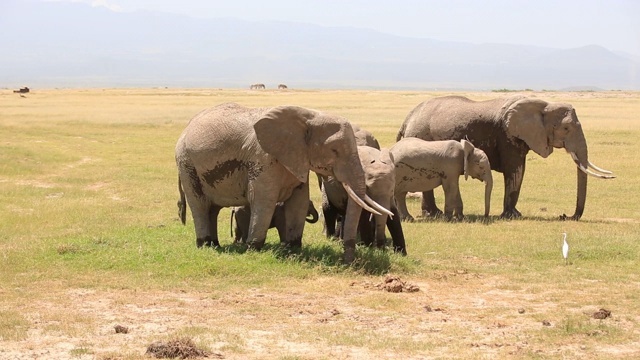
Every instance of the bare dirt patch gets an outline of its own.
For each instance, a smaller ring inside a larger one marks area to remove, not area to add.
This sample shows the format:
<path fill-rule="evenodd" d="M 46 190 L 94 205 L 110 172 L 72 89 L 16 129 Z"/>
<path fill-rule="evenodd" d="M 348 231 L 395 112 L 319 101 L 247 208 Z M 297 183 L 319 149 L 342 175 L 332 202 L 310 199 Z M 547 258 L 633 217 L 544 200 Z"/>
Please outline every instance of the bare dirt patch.
<path fill-rule="evenodd" d="M 285 357 L 312 359 L 357 359 L 366 358 L 393 359 L 397 358 L 422 359 L 437 356 L 461 358 L 483 356 L 503 358 L 517 355 L 546 357 L 563 356 L 592 358 L 591 354 L 600 351 L 589 346 L 579 347 L 580 337 L 575 344 L 562 347 L 547 340 L 563 328 L 564 317 L 578 317 L 583 323 L 607 321 L 617 327 L 634 332 L 633 325 L 637 319 L 608 317 L 602 320 L 592 318 L 594 309 L 585 313 L 585 309 L 570 309 L 548 299 L 555 297 L 553 292 L 531 292 L 524 290 L 501 290 L 499 278 L 451 276 L 449 280 L 402 279 L 389 276 L 375 279 L 364 277 L 356 281 L 342 278 L 319 278 L 285 285 L 280 289 L 255 288 L 232 290 L 183 291 L 73 289 L 52 290 L 21 304 L 10 304 L 30 322 L 27 339 L 17 341 L 1 341 L 0 359 L 49 358 L 66 359 L 145 359 L 150 345 L 188 338 L 194 346 L 212 356 L 227 359 L 279 359 Z M 640 345 L 632 343 L 623 345 L 607 345 L 606 352 L 640 356 Z M 391 292 L 383 290 L 385 285 L 394 283 L 420 291 L 408 292 Z"/>

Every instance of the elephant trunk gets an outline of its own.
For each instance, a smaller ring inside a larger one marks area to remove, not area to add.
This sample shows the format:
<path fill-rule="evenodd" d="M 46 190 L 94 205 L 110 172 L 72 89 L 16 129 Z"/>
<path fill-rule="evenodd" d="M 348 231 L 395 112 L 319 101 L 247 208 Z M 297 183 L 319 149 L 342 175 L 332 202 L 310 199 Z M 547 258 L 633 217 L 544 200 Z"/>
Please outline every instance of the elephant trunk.
<path fill-rule="evenodd" d="M 577 154 L 574 152 L 569 152 L 577 167 L 577 201 L 574 215 L 567 219 L 579 221 L 583 213 L 586 201 L 587 185 L 587 175 L 593 176 L 597 178 L 606 179 L 612 179 L 616 177 L 609 172 L 609 171 L 599 168 L 589 162 L 586 151 L 582 154 Z M 587 168 L 589 166 L 605 174 L 597 174 Z M 568 218 L 564 214 L 561 218 L 566 219 Z"/>
<path fill-rule="evenodd" d="M 484 216 L 488 218 L 490 211 L 490 204 L 491 196 L 493 185 L 493 181 L 491 172 L 490 169 L 485 179 L 485 212 Z"/>

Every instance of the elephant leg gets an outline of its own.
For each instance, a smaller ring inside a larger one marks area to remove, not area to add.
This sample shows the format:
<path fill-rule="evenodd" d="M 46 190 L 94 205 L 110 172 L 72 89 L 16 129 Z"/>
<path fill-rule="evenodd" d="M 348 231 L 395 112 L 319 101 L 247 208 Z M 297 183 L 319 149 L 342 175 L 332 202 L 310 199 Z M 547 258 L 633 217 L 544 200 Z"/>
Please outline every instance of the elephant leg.
<path fill-rule="evenodd" d="M 395 196 L 395 201 L 397 205 L 397 210 L 399 213 L 399 219 L 403 221 L 412 222 L 414 221 L 414 219 L 410 214 L 408 211 L 407 205 L 406 204 L 406 200 L 407 192 L 397 193 L 396 191 Z"/>
<path fill-rule="evenodd" d="M 250 209 L 246 206 L 235 208 L 233 212 L 233 216 L 235 220 L 235 224 L 234 233 L 235 233 L 234 240 L 235 243 L 239 243 L 244 242 L 246 243 L 250 217 Z"/>
<path fill-rule="evenodd" d="M 371 220 L 370 222 L 371 213 L 363 210 L 360 216 L 358 227 L 358 231 L 360 235 L 360 239 L 366 246 L 370 246 L 373 244 L 374 234 L 375 234 L 372 227 Z"/>
<path fill-rule="evenodd" d="M 326 196 L 323 191 L 322 202 L 322 209 L 324 221 L 323 222 L 323 231 L 327 238 L 336 237 L 336 224 L 338 213 L 336 208 L 330 204 Z"/>
<path fill-rule="evenodd" d="M 219 247 L 220 245 L 218 237 L 217 227 L 218 221 L 218 217 L 221 207 L 212 205 L 209 210 L 209 216 L 210 238 L 205 240 L 205 246 L 214 247 Z"/>
<path fill-rule="evenodd" d="M 285 237 L 284 241 L 288 246 L 300 247 L 302 244 L 302 238 L 305 222 L 309 207 L 309 184 L 307 182 L 301 184 L 293 190 L 292 194 L 284 204 L 284 211 Z"/>
<path fill-rule="evenodd" d="M 266 239 L 267 231 L 271 222 L 276 205 L 276 201 L 273 199 L 259 198 L 255 195 L 254 202 L 250 205 L 251 211 L 249 225 L 247 233 L 247 245 L 251 248 L 259 250 L 263 247 Z"/>
<path fill-rule="evenodd" d="M 437 217 L 443 214 L 442 210 L 441 210 L 436 206 L 434 193 L 432 189 L 431 191 L 426 191 L 422 193 L 422 203 L 421 205 L 424 218 L 425 217 Z"/>
<path fill-rule="evenodd" d="M 402 254 L 403 255 L 407 255 L 405 240 L 402 228 L 400 215 L 397 206 L 392 206 L 390 210 L 394 214 L 393 218 L 387 216 L 387 227 L 389 231 L 392 238 L 394 251 Z"/>
<path fill-rule="evenodd" d="M 447 220 L 451 220 L 454 212 L 458 204 L 458 200 L 460 195 L 458 183 L 456 180 L 452 182 L 443 182 L 442 186 L 444 191 L 445 197 L 445 209 L 444 214 Z"/>
<path fill-rule="evenodd" d="M 285 243 L 286 235 L 286 223 L 284 211 L 284 204 L 278 204 L 275 209 L 273 217 L 271 222 L 269 228 L 276 228 L 279 235 L 280 241 L 281 243 Z"/>
<path fill-rule="evenodd" d="M 525 170 L 525 162 L 526 156 L 522 156 L 522 159 L 518 158 L 512 161 L 515 162 L 517 159 L 517 166 L 511 166 L 506 169 L 503 174 L 505 186 L 503 209 L 502 218 L 506 218 L 508 219 L 521 217 L 523 215 L 515 208 L 518 201 Z"/>
<path fill-rule="evenodd" d="M 343 260 L 345 264 L 350 264 L 355 260 L 356 241 L 357 229 L 362 209 L 357 203 L 350 198 L 348 201 L 347 206 L 343 220 L 343 230 L 342 234 L 344 250 L 344 255 Z"/>
<path fill-rule="evenodd" d="M 386 215 L 375 215 L 374 218 L 375 226 L 375 230 L 376 246 L 381 249 L 384 249 L 386 246 L 386 236 L 385 232 L 386 228 L 386 224 L 388 216 Z"/>

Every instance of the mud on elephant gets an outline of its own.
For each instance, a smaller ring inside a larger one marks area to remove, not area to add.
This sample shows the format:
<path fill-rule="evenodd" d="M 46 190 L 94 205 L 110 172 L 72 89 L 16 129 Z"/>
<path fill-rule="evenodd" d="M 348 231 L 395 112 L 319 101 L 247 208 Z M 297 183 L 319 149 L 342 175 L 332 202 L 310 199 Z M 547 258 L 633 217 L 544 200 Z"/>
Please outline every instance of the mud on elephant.
<path fill-rule="evenodd" d="M 614 178 L 609 171 L 599 168 L 591 163 L 589 159 L 586 139 L 574 108 L 568 104 L 547 102 L 539 99 L 520 96 L 482 101 L 475 101 L 459 96 L 449 96 L 428 100 L 420 104 L 408 114 L 397 135 L 397 140 L 406 137 L 415 137 L 427 140 L 460 140 L 466 137 L 477 147 L 483 150 L 488 157 L 493 170 L 503 173 L 505 187 L 502 217 L 509 218 L 521 217 L 521 213 L 516 209 L 525 170 L 525 162 L 527 153 L 532 150 L 544 158 L 548 157 L 555 148 L 564 148 L 571 156 L 577 167 L 577 192 L 575 213 L 571 216 L 561 215 L 562 219 L 579 220 L 583 213 L 586 201 L 587 183 L 587 174 L 602 179 Z M 441 211 L 436 207 L 432 191 L 423 193 L 423 211 L 433 214 Z M 590 171 L 589 167 L 598 172 Z"/>
<path fill-rule="evenodd" d="M 308 178 L 310 170 L 322 175 L 337 177 L 353 200 L 346 212 L 347 220 L 359 218 L 362 207 L 375 213 L 389 212 L 367 197 L 364 173 L 359 160 L 353 131 L 347 119 L 296 106 L 284 106 L 273 108 L 249 108 L 233 103 L 227 103 L 203 111 L 193 117 L 177 141 L 175 155 L 179 174 L 180 208 L 181 219 L 185 220 L 186 204 L 190 207 L 194 220 L 197 245 L 219 246 L 217 231 L 218 215 L 222 207 L 249 206 L 251 210 L 247 239 L 248 247 L 259 249 L 264 245 L 267 231 L 277 203 L 282 202 L 286 226 L 284 240 L 288 245 L 299 246 L 301 242 L 309 200 Z M 344 259 L 347 263 L 353 261 L 355 254 L 356 221 L 347 221 Z"/>

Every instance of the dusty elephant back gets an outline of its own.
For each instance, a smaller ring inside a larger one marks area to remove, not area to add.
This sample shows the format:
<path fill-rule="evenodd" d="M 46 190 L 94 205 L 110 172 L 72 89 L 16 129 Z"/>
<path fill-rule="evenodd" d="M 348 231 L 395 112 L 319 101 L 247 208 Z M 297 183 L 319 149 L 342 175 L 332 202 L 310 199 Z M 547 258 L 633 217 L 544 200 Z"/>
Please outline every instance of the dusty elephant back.
<path fill-rule="evenodd" d="M 464 152 L 460 143 L 454 140 L 434 141 L 427 141 L 416 138 L 403 138 L 389 149 L 395 164 L 396 192 L 409 191 L 426 191 L 442 185 L 442 178 L 452 174 L 463 175 L 463 164 Z"/>
<path fill-rule="evenodd" d="M 428 100 L 420 104 L 410 112 L 401 127 L 398 137 L 415 137 L 427 140 L 461 140 L 465 136 L 472 135 L 473 130 L 462 130 L 471 127 L 501 126 L 499 121 L 503 115 L 504 109 L 510 104 L 524 97 L 516 96 L 508 98 L 501 98 L 482 101 L 474 101 L 462 96 L 446 96 Z"/>

